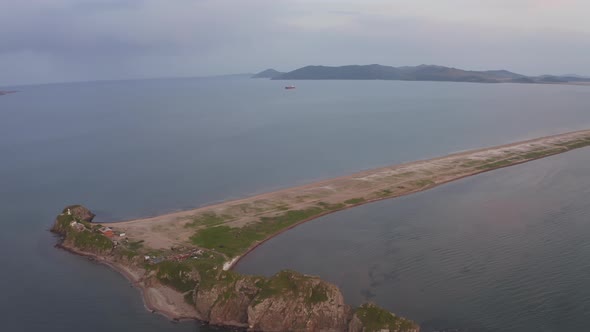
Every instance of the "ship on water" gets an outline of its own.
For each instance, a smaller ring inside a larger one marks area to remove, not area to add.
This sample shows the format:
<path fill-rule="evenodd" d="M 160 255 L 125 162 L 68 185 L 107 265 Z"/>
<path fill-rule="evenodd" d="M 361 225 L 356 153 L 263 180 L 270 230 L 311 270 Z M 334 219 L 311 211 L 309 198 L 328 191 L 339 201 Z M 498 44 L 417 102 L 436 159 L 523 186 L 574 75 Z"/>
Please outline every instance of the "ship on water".
<path fill-rule="evenodd" d="M 285 86 L 285 89 L 289 90 L 294 89 L 295 89 L 295 86 L 293 85 L 287 85 L 289 86 Z"/>

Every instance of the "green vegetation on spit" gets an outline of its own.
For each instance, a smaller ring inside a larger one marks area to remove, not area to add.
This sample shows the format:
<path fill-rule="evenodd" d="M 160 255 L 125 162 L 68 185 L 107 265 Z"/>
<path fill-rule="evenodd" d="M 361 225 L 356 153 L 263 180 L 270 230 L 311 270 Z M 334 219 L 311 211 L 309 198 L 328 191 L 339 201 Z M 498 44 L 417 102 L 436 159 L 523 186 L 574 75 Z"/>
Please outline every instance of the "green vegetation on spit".
<path fill-rule="evenodd" d="M 377 197 L 382 198 L 390 196 L 393 192 L 393 191 L 389 189 L 385 189 L 374 193 Z"/>
<path fill-rule="evenodd" d="M 414 184 L 419 187 L 423 187 L 435 184 L 435 182 L 430 179 L 422 179 L 415 181 Z"/>
<path fill-rule="evenodd" d="M 231 219 L 231 216 L 223 215 L 219 215 L 209 212 L 211 213 L 204 213 L 198 217 L 192 218 L 192 222 L 186 223 L 185 227 L 209 226 L 213 226 L 221 224 Z"/>
<path fill-rule="evenodd" d="M 193 269 L 192 269 L 190 265 L 181 262 L 165 261 L 158 264 L 156 269 L 157 273 L 156 276 L 161 282 L 175 289 L 184 293 L 192 290 L 196 287 L 197 283 L 191 275 Z"/>
<path fill-rule="evenodd" d="M 343 202 L 346 204 L 350 205 L 354 205 L 366 202 L 366 199 L 361 197 L 362 198 L 355 198 L 349 199 Z"/>
<path fill-rule="evenodd" d="M 66 233 L 68 240 L 72 242 L 75 247 L 84 250 L 91 250 L 106 251 L 111 249 L 113 246 L 113 242 L 98 232 L 99 225 L 93 225 L 88 222 L 78 220 L 72 215 L 62 214 L 57 217 L 57 223 L 56 227 Z M 73 231 L 71 224 L 74 221 L 80 224 L 84 227 L 84 231 Z"/>
<path fill-rule="evenodd" d="M 356 309 L 355 315 L 359 318 L 367 332 L 371 331 L 379 331 L 386 329 L 393 331 L 404 331 L 413 329 L 414 327 L 412 322 L 397 316 L 371 303 L 367 303 L 362 305 Z"/>
<path fill-rule="evenodd" d="M 271 235 L 297 223 L 331 210 L 317 206 L 302 210 L 291 210 L 274 217 L 261 217 L 259 222 L 253 223 L 240 228 L 234 228 L 227 226 L 216 226 L 202 229 L 198 231 L 191 237 L 192 243 L 200 247 L 211 249 L 224 254 L 231 258 L 241 254 L 253 245 L 255 242 L 263 240 Z"/>
<path fill-rule="evenodd" d="M 110 250 L 113 245 L 111 241 L 107 238 L 101 234 L 96 233 L 88 231 L 82 232 L 74 232 L 71 237 L 75 246 L 81 249 L 85 249 L 96 248 L 102 251 Z"/>

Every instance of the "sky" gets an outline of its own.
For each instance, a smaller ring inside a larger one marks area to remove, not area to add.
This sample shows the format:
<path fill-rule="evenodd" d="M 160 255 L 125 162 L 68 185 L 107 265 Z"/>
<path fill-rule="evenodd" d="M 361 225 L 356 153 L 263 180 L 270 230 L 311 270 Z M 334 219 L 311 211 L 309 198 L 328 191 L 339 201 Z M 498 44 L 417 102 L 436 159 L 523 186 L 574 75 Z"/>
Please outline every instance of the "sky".
<path fill-rule="evenodd" d="M 57 82 L 168 77 L 185 77 L 257 72 L 267 68 L 288 71 L 307 65 L 383 64 L 395 66 L 433 64 L 469 69 L 505 69 L 529 75 L 572 73 L 590 75 L 590 21 L 586 18 L 590 10 L 589 0 L 262 0 L 3 0 L 0 9 L 0 86 Z"/>

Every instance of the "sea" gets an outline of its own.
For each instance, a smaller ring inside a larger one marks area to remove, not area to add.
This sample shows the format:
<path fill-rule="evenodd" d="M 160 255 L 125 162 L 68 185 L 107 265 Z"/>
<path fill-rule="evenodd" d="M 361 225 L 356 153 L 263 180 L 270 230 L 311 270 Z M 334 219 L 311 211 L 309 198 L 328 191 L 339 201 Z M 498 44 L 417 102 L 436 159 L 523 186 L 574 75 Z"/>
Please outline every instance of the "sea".
<path fill-rule="evenodd" d="M 1 87 L 19 92 L 0 96 L 0 306 L 0 331 L 224 331 L 192 322 L 173 322 L 146 310 L 139 293 L 124 277 L 104 266 L 54 247 L 59 239 L 49 232 L 55 217 L 66 204 L 83 204 L 97 214 L 96 222 L 119 221 L 187 209 L 368 169 L 564 132 L 590 128 L 590 87 L 567 85 L 490 84 L 438 82 L 362 81 L 278 81 L 232 77 L 110 81 Z M 420 323 L 424 331 L 520 331 L 587 331 L 590 316 L 590 150 L 586 148 L 461 180 L 406 197 L 369 204 L 316 219 L 268 241 L 239 263 L 237 271 L 269 275 L 286 268 L 320 276 L 338 285 L 351 305 L 371 301 Z M 293 83 L 297 89 L 283 89 Z"/>

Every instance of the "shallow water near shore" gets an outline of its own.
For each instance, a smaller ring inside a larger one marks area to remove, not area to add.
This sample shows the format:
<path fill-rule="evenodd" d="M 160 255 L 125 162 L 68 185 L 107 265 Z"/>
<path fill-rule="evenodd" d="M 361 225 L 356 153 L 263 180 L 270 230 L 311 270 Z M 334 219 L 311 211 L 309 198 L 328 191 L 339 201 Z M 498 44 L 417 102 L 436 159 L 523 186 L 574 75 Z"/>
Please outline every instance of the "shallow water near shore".
<path fill-rule="evenodd" d="M 0 226 L 0 261 L 5 282 L 0 283 L 1 328 L 10 331 L 79 331 L 82 326 L 87 331 L 206 331 L 193 322 L 174 323 L 146 311 L 138 294 L 125 279 L 110 269 L 53 247 L 57 240 L 48 231 L 56 214 L 67 204 L 83 203 L 95 212 L 99 221 L 112 221 L 160 214 L 376 167 L 442 155 L 461 150 L 495 145 L 590 127 L 590 88 L 579 86 L 366 81 L 301 81 L 293 92 L 282 89 L 286 82 L 242 79 L 178 79 L 45 85 L 14 88 L 20 92 L 0 97 Z M 428 241 L 414 247 L 411 238 L 384 247 L 382 238 L 391 227 L 416 227 L 414 236 L 442 242 L 435 234 L 457 231 L 450 257 L 470 246 L 478 227 L 432 221 L 420 203 L 413 208 L 423 214 L 408 214 L 404 226 L 397 226 L 380 208 L 398 200 L 368 205 L 317 220 L 285 233 L 283 237 L 319 234 L 327 218 L 342 218 L 344 223 L 355 224 L 347 214 L 361 213 L 364 223 L 345 237 L 305 242 L 309 250 L 329 253 L 332 246 L 368 265 L 328 255 L 310 255 L 305 250 L 276 248 L 293 267 L 335 281 L 333 270 L 346 276 L 338 282 L 351 304 L 367 297 L 399 313 L 420 321 L 464 320 L 475 326 L 485 326 L 487 317 L 469 315 L 473 302 L 458 302 L 452 297 L 465 298 L 472 289 L 451 278 L 453 269 L 421 264 L 449 258 L 429 247 Z M 584 288 L 575 296 L 558 288 L 546 298 L 574 311 L 587 305 L 582 299 Z M 548 256 L 545 273 L 552 275 L 570 263 L 548 248 L 535 246 L 532 254 Z M 527 300 L 505 294 L 485 310 L 494 318 L 505 309 L 505 303 Z M 268 259 L 267 264 L 249 263 L 250 256 L 239 267 L 261 272 L 279 268 L 275 261 Z M 392 265 L 390 253 L 406 248 L 417 252 Z M 448 208 L 478 215 L 479 210 L 468 208 L 458 200 L 447 202 Z M 400 287 L 396 274 L 418 281 L 412 287 Z M 574 234 L 563 233 L 560 241 L 575 243 L 577 229 L 564 227 Z M 557 321 L 568 316 L 549 310 L 544 315 Z M 482 228 L 482 232 L 501 232 L 504 228 L 492 224 Z M 524 179 L 511 184 L 517 191 L 530 185 Z M 558 196 L 547 198 L 550 204 L 569 204 Z M 584 179 L 584 169 L 573 169 L 571 177 Z M 538 208 L 539 217 L 552 218 L 554 214 Z M 573 192 L 585 183 L 581 180 L 571 182 Z M 444 315 L 452 310 L 464 312 L 463 316 Z M 578 151 L 557 157 L 568 161 Z M 266 244 L 252 254 L 267 254 Z M 513 203 L 526 202 L 526 197 L 512 197 Z M 462 227 L 473 229 L 473 235 L 459 232 Z M 511 248 L 508 242 L 504 250 L 518 250 L 517 243 Z M 430 273 L 429 284 L 419 284 Z M 495 296 L 482 291 L 483 299 Z M 509 281 L 497 287 L 511 288 Z M 434 290 L 446 290 L 443 297 Z M 542 283 L 531 287 L 549 287 Z M 480 176 L 494 177 L 495 172 Z M 543 160 L 534 164 L 551 164 Z"/>

